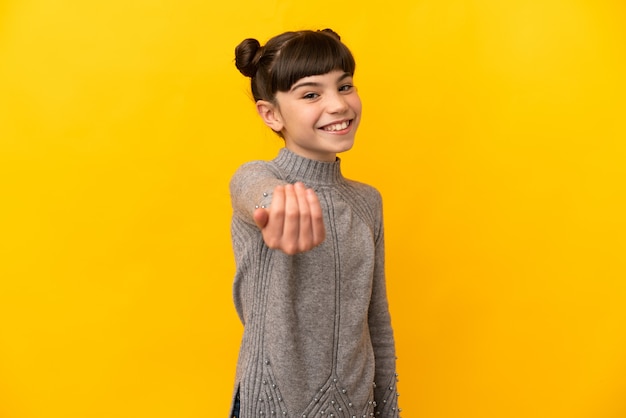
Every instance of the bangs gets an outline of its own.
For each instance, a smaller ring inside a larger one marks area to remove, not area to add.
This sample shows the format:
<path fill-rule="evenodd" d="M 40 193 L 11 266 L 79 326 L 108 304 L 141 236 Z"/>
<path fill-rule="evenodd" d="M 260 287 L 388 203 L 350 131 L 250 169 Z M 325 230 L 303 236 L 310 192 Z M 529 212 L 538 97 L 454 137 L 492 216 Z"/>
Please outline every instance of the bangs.
<path fill-rule="evenodd" d="M 288 91 L 295 82 L 304 77 L 324 74 L 336 70 L 341 70 L 354 76 L 355 62 L 351 53 L 345 45 L 331 35 L 321 32 L 309 32 L 290 40 L 283 48 L 272 72 L 272 91 Z"/>

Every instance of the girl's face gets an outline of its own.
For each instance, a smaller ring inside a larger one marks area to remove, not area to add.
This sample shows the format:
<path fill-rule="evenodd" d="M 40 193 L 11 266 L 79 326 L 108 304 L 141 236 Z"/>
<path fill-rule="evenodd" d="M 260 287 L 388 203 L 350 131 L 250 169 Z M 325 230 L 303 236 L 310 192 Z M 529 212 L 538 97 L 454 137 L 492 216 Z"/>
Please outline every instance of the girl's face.
<path fill-rule="evenodd" d="M 283 135 L 286 147 L 295 153 L 307 158 L 322 161 L 335 161 L 337 153 L 347 151 L 353 146 L 355 134 L 359 124 L 361 115 L 361 103 L 351 75 L 340 70 L 335 70 L 325 74 L 305 77 L 295 82 L 289 91 L 276 93 L 276 106 L 265 102 L 256 106 L 259 112 L 269 126 Z"/>

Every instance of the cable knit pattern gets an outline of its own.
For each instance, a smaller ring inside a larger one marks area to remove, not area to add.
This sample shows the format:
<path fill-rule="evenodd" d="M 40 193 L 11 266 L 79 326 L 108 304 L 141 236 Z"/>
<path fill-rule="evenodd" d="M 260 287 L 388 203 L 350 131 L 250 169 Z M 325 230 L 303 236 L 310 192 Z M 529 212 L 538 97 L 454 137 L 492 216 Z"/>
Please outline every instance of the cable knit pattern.
<path fill-rule="evenodd" d="M 340 161 L 322 162 L 306 159 L 283 148 L 275 160 L 246 163 L 234 174 L 230 184 L 233 209 L 232 238 L 237 268 L 234 283 L 234 302 L 244 330 L 236 375 L 235 390 L 240 392 L 240 418 L 279 417 L 306 418 L 398 417 L 394 342 L 387 301 L 384 270 L 384 238 L 381 197 L 377 190 L 367 185 L 346 179 L 341 174 Z M 313 250 L 292 256 L 267 248 L 252 218 L 255 207 L 271 205 L 272 191 L 276 185 L 300 181 L 315 190 L 322 206 L 326 231 L 326 240 Z"/>

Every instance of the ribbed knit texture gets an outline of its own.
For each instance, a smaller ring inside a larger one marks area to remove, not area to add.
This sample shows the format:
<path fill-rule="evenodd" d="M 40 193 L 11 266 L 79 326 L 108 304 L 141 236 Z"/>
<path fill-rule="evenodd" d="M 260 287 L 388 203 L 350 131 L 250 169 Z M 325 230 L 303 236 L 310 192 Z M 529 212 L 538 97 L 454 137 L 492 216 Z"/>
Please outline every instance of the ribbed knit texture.
<path fill-rule="evenodd" d="M 373 187 L 343 178 L 339 160 L 330 163 L 309 160 L 283 148 L 275 160 L 246 163 L 234 174 L 230 185 L 233 208 L 232 237 L 237 268 L 234 283 L 234 302 L 244 328 L 236 376 L 235 391 L 240 390 L 240 418 L 279 417 L 376 417 L 393 418 L 398 417 L 394 342 L 387 302 L 384 269 L 384 237 L 380 194 Z M 326 231 L 326 240 L 313 250 L 292 256 L 266 246 L 252 216 L 256 206 L 270 206 L 274 186 L 299 181 L 315 190 L 322 206 Z"/>

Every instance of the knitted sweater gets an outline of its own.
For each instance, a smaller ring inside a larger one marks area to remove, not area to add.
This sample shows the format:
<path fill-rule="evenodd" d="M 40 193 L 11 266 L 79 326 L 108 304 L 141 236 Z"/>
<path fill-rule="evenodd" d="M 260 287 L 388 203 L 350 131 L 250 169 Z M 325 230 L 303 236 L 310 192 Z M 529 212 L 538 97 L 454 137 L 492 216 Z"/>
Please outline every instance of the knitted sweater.
<path fill-rule="evenodd" d="M 395 349 L 386 293 L 384 269 L 384 240 L 381 197 L 377 189 L 342 177 L 339 158 L 334 162 L 322 162 L 306 159 L 284 148 L 274 160 L 249 162 L 238 169 L 232 178 L 230 186 L 233 209 L 232 236 L 236 265 L 234 284 L 234 305 L 245 328 L 237 366 L 235 391 L 240 390 L 240 418 L 274 417 L 393 417 L 398 417 L 395 365 Z M 323 210 L 326 238 L 322 244 L 309 251 L 292 256 L 267 247 L 252 217 L 255 207 L 270 205 L 274 186 L 299 181 L 315 190 Z"/>

